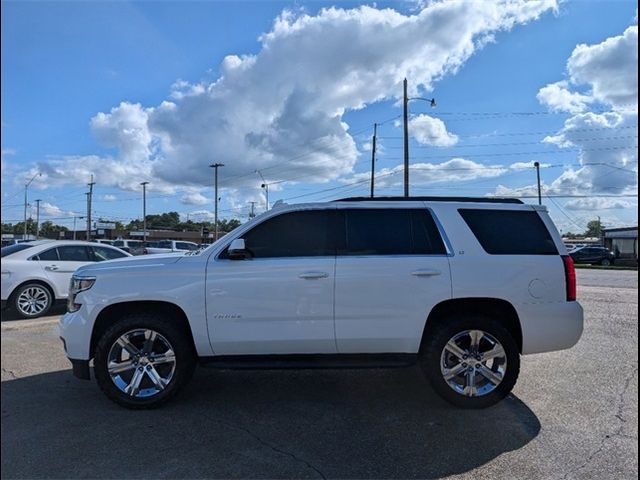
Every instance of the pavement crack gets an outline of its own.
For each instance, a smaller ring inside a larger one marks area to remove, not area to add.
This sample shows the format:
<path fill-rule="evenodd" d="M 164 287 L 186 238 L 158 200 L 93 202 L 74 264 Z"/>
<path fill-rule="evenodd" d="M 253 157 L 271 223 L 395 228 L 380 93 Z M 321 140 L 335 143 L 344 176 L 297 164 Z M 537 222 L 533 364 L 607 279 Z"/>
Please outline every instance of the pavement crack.
<path fill-rule="evenodd" d="M 598 448 L 589 455 L 583 463 L 567 472 L 562 478 L 567 479 L 571 474 L 581 470 L 587 466 L 590 462 L 604 450 L 605 444 L 613 437 L 637 439 L 629 435 L 624 434 L 623 431 L 626 420 L 623 415 L 624 408 L 626 405 L 625 396 L 629 389 L 632 381 L 638 374 L 638 367 L 636 367 L 626 379 L 623 387 L 618 395 L 618 404 L 615 416 L 621 423 L 614 432 L 605 435 L 601 440 Z"/>
<path fill-rule="evenodd" d="M 7 368 L 2 367 L 2 372 L 7 374 L 10 376 L 14 379 L 18 379 L 19 377 L 11 370 L 5 369 Z"/>
<path fill-rule="evenodd" d="M 282 449 L 276 446 L 271 444 L 263 439 L 258 435 L 246 428 L 237 425 L 231 424 L 224 422 L 218 422 L 228 427 L 243 431 L 259 442 L 261 444 L 275 452 L 291 457 L 292 459 L 305 465 L 310 469 L 314 471 L 324 480 L 326 480 L 326 477 L 322 471 L 317 468 L 307 461 L 299 457 L 293 453 Z"/>

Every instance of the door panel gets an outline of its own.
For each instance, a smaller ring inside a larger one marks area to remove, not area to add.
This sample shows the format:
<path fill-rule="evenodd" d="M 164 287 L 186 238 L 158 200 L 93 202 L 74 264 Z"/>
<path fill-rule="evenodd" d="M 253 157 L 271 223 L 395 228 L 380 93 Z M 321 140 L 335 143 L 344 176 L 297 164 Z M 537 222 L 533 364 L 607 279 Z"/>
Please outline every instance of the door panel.
<path fill-rule="evenodd" d="M 42 259 L 38 261 L 48 279 L 53 283 L 55 288 L 60 294 L 60 298 L 66 298 L 68 295 L 68 289 L 71 277 L 78 268 L 91 262 L 91 253 L 86 246 L 62 246 L 57 248 L 58 254 L 58 259 L 44 260 Z"/>
<path fill-rule="evenodd" d="M 333 301 L 335 257 L 291 258 L 211 261 L 207 270 L 207 316 L 212 347 L 216 355 L 249 354 L 275 354 L 336 353 L 333 317 Z"/>
<path fill-rule="evenodd" d="M 212 347 L 216 354 L 275 354 L 336 353 L 333 310 L 334 300 L 335 245 L 333 224 L 335 217 L 332 209 L 291 211 L 280 213 L 276 212 L 241 235 L 245 242 L 246 254 L 251 259 L 239 260 L 228 259 L 228 252 L 222 252 L 218 259 L 210 259 L 207 271 L 207 316 Z"/>
<path fill-rule="evenodd" d="M 412 353 L 417 352 L 428 313 L 437 303 L 451 298 L 451 283 L 448 257 L 410 256 L 368 256 L 364 257 L 338 257 L 336 263 L 336 337 L 338 353 L 374 353 L 399 352 Z"/>
<path fill-rule="evenodd" d="M 344 223 L 344 242 L 338 249 L 336 263 L 336 289 L 335 322 L 338 353 L 378 353 L 397 352 L 412 353 L 417 352 L 428 313 L 438 302 L 451 298 L 451 285 L 448 252 L 431 213 L 425 208 L 408 208 L 400 205 L 395 208 L 357 208 L 340 210 Z"/>

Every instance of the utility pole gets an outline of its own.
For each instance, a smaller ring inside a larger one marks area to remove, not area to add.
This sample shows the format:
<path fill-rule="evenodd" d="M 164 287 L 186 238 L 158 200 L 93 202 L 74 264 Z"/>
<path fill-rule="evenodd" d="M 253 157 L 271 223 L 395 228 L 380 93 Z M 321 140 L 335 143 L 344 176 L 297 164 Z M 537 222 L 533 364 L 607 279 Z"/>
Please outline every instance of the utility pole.
<path fill-rule="evenodd" d="M 91 220 L 92 200 L 93 186 L 95 183 L 93 180 L 93 175 L 92 173 L 90 183 L 88 184 L 89 188 L 89 192 L 87 194 L 87 222 L 86 241 L 91 241 Z"/>
<path fill-rule="evenodd" d="M 376 144 L 377 136 L 377 123 L 374 123 L 374 131 L 372 141 L 372 147 L 371 170 L 371 198 L 375 197 L 374 196 L 374 189 L 375 167 Z"/>
<path fill-rule="evenodd" d="M 39 220 L 40 214 L 40 204 L 41 200 L 37 199 L 36 201 L 35 199 L 36 205 L 36 240 L 40 239 L 39 238 L 39 235 L 40 219 Z"/>
<path fill-rule="evenodd" d="M 256 202 L 254 201 L 250 201 L 252 202 L 249 202 L 251 206 L 251 210 L 249 214 L 249 217 L 250 219 L 255 218 L 255 206 Z"/>
<path fill-rule="evenodd" d="M 141 182 L 140 185 L 142 185 L 143 189 L 143 244 L 146 245 L 147 232 L 146 217 L 146 185 L 150 182 L 146 181 L 145 182 Z"/>
<path fill-rule="evenodd" d="M 28 229 L 27 228 L 27 217 L 28 197 L 28 188 L 33 181 L 36 177 L 36 176 L 40 176 L 41 174 L 42 173 L 38 172 L 25 184 L 24 207 L 24 240 L 27 240 Z"/>
<path fill-rule="evenodd" d="M 225 165 L 221 163 L 215 163 L 208 166 L 214 169 L 214 193 L 215 197 L 214 202 L 214 213 L 215 241 L 219 240 L 218 239 L 218 228 L 219 230 L 218 221 L 218 168 Z"/>
<path fill-rule="evenodd" d="M 408 105 L 407 82 L 406 77 L 403 82 L 403 113 L 404 135 L 404 197 L 409 197 L 409 148 L 408 125 Z"/>
<path fill-rule="evenodd" d="M 540 165 L 538 161 L 534 162 L 534 167 L 536 168 L 537 178 L 538 203 L 540 205 L 542 205 L 541 189 L 540 170 Z"/>

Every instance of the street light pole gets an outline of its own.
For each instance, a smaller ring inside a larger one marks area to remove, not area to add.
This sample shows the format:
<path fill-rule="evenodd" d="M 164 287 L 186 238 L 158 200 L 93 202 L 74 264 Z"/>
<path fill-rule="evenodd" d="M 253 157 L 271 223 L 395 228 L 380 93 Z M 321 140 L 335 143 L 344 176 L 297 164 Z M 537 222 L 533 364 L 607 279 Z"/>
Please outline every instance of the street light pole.
<path fill-rule="evenodd" d="M 37 199 L 36 201 L 35 199 L 36 205 L 36 231 L 35 235 L 37 240 L 39 239 L 39 235 L 40 219 L 39 220 L 40 214 L 40 204 L 41 200 Z"/>
<path fill-rule="evenodd" d="M 82 216 L 75 216 L 74 214 L 73 221 L 74 219 L 73 228 L 73 240 L 76 240 L 76 219 L 84 219 L 84 217 Z"/>
<path fill-rule="evenodd" d="M 534 167 L 536 168 L 537 178 L 538 203 L 540 205 L 542 205 L 541 192 L 540 168 L 540 165 L 538 161 L 534 162 Z"/>
<path fill-rule="evenodd" d="M 215 197 L 214 202 L 214 224 L 215 238 L 214 242 L 218 240 L 218 229 L 219 231 L 218 222 L 218 168 L 225 165 L 221 163 L 215 163 L 208 166 L 214 169 L 214 193 Z"/>
<path fill-rule="evenodd" d="M 24 238 L 22 239 L 26 240 L 27 238 L 27 217 L 28 197 L 28 188 L 33 181 L 36 177 L 41 175 L 40 171 L 39 173 L 38 171 L 25 185 L 24 206 Z"/>
<path fill-rule="evenodd" d="M 404 138 L 404 197 L 409 197 L 409 145 L 408 122 L 408 102 L 412 100 L 421 100 L 429 102 L 431 107 L 435 109 L 436 103 L 435 98 L 428 99 L 426 98 L 416 97 L 408 98 L 408 90 L 407 79 L 405 78 L 403 82 L 403 116 Z"/>
<path fill-rule="evenodd" d="M 372 199 L 374 196 L 374 190 L 375 168 L 375 159 L 376 151 L 377 129 L 377 123 L 374 123 L 374 131 L 372 141 L 372 147 L 371 170 L 371 193 L 370 195 Z"/>
<path fill-rule="evenodd" d="M 143 245 L 146 245 L 147 232 L 146 217 L 146 185 L 150 182 L 146 181 L 145 182 L 141 182 L 140 185 L 142 185 L 143 189 Z"/>
<path fill-rule="evenodd" d="M 263 182 L 261 185 L 261 188 L 264 188 L 266 193 L 266 211 L 270 210 L 269 209 L 269 185 L 264 178 L 262 174 L 259 170 L 254 171 L 260 176 Z"/>

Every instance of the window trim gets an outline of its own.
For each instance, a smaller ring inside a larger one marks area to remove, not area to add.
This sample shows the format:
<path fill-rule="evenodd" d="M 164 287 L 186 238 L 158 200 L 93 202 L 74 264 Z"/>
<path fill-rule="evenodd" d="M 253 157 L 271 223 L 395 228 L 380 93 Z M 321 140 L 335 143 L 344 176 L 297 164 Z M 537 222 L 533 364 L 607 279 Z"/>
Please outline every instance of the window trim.
<path fill-rule="evenodd" d="M 468 230 L 475 241 L 484 253 L 490 256 L 500 257 L 515 256 L 556 256 L 560 255 L 560 251 L 557 246 L 549 226 L 535 209 L 509 208 L 480 208 L 469 206 L 464 206 L 466 207 L 457 208 L 457 212 L 462 222 Z M 549 237 L 555 250 L 555 253 L 492 253 L 487 250 L 476 233 L 466 219 L 462 213 L 467 211 L 472 212 L 477 211 L 504 212 L 527 213 L 535 213 L 541 224 Z"/>
<path fill-rule="evenodd" d="M 313 259 L 347 257 L 354 258 L 387 257 L 394 257 L 403 258 L 410 257 L 414 258 L 425 257 L 454 257 L 455 255 L 452 245 L 448 237 L 440 220 L 431 207 L 421 202 L 423 206 L 416 206 L 398 205 L 397 209 L 408 210 L 424 210 L 430 215 L 434 222 L 442 240 L 445 248 L 445 253 L 433 254 L 415 254 L 407 255 L 403 254 L 383 255 L 336 255 L 338 254 L 324 256 L 286 257 L 252 258 L 251 261 L 282 259 Z M 283 211 L 275 211 L 271 210 L 272 214 L 267 216 L 254 224 L 248 223 L 244 224 L 242 229 L 235 235 L 232 238 L 228 235 L 224 237 L 230 237 L 226 243 L 213 255 L 213 261 L 238 261 L 220 257 L 228 248 L 233 240 L 244 237 L 245 234 L 255 228 L 259 225 L 273 218 L 290 213 L 308 211 L 335 211 L 357 209 L 387 209 L 392 210 L 397 208 L 380 207 L 379 205 L 372 206 L 366 205 L 360 206 L 356 203 L 349 205 L 340 206 L 333 204 L 328 204 L 326 208 L 294 208 Z"/>
<path fill-rule="evenodd" d="M 56 247 L 58 250 L 58 257 L 60 262 L 80 262 L 89 263 L 87 262 L 93 263 L 93 261 L 91 260 L 93 253 L 90 249 L 93 246 L 81 245 L 60 245 Z M 89 259 L 85 261 L 83 260 L 65 260 L 61 259 L 60 248 L 70 247 L 74 247 L 72 246 L 78 246 L 84 248 L 87 253 L 87 257 Z"/>
<path fill-rule="evenodd" d="M 433 211 L 432 207 L 426 206 L 422 207 L 401 205 L 396 208 L 388 208 L 376 206 L 370 207 L 368 206 L 359 208 L 355 208 L 352 206 L 347 206 L 344 208 L 339 208 L 336 210 L 353 210 L 357 209 L 366 210 L 370 209 L 381 210 L 414 210 L 425 211 L 430 214 L 436 226 L 436 228 L 443 242 L 445 249 L 445 253 L 421 254 L 380 254 L 358 255 L 340 255 L 336 254 L 336 258 L 340 257 L 341 258 L 378 258 L 382 257 L 389 258 L 404 258 L 409 257 L 413 258 L 430 257 L 453 257 L 454 255 L 452 247 L 448 238 L 440 221 Z"/>

